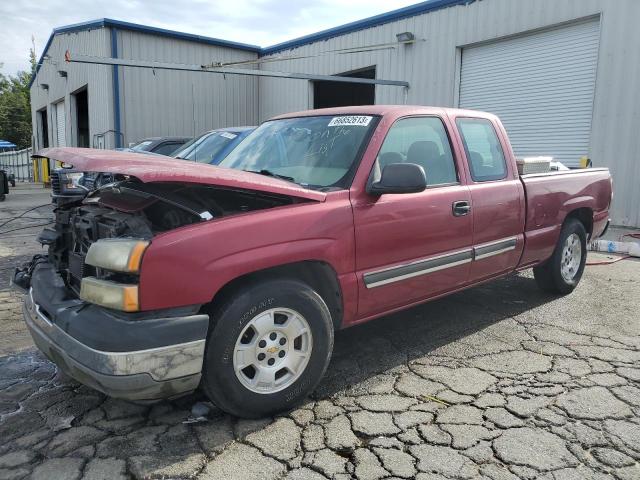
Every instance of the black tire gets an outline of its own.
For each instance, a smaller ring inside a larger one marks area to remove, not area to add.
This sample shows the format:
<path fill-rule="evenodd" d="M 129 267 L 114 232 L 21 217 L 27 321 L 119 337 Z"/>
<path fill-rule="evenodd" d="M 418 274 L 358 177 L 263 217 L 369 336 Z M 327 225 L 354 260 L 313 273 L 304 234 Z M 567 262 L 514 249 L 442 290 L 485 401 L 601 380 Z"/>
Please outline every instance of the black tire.
<path fill-rule="evenodd" d="M 15 180 L 11 180 L 10 182 L 11 186 L 15 188 L 16 185 L 16 181 Z"/>
<path fill-rule="evenodd" d="M 557 245 L 550 259 L 543 264 L 533 269 L 534 273 L 534 277 L 539 288 L 545 291 L 558 294 L 567 294 L 572 292 L 578 284 L 582 276 L 585 267 L 587 254 L 586 241 L 586 232 L 582 223 L 574 218 L 568 218 L 564 224 L 561 230 Z M 562 274 L 561 270 L 563 259 L 563 250 L 567 239 L 575 233 L 579 238 L 581 249 L 581 257 L 579 266 L 572 279 L 565 279 Z"/>
<path fill-rule="evenodd" d="M 0 194 L 0 202 L 4 201 L 6 197 L 6 195 L 4 194 Z"/>
<path fill-rule="evenodd" d="M 296 280 L 282 279 L 260 281 L 250 284 L 233 294 L 225 304 L 212 312 L 212 323 L 216 328 L 211 328 L 208 336 L 204 359 L 202 385 L 207 396 L 224 411 L 237 416 L 247 418 L 259 418 L 290 409 L 307 396 L 315 387 L 322 377 L 329 363 L 333 347 L 334 331 L 330 312 L 321 296 L 306 284 Z M 237 377 L 233 365 L 233 356 L 236 343 L 252 319 L 262 312 L 275 308 L 286 308 L 300 313 L 306 320 L 310 328 L 313 340 L 310 357 L 306 366 L 299 377 L 284 389 L 273 393 L 257 393 L 246 387 Z"/>

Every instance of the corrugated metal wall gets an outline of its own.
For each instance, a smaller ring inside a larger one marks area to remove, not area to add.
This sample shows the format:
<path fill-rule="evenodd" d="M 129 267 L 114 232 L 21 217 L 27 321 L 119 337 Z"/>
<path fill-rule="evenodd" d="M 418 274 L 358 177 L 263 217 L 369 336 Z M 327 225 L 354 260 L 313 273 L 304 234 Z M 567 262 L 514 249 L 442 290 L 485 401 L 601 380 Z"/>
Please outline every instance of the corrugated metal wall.
<path fill-rule="evenodd" d="M 71 94 L 84 86 L 88 86 L 90 138 L 95 134 L 109 130 L 113 124 L 113 117 L 111 79 L 111 71 L 109 66 L 65 63 L 64 54 L 66 50 L 84 55 L 103 56 L 110 56 L 110 47 L 108 31 L 102 28 L 98 29 L 56 35 L 48 50 L 49 60 L 45 59 L 31 88 L 32 123 L 34 127 L 33 131 L 38 132 L 37 112 L 47 107 L 49 131 L 49 146 L 56 146 L 55 123 L 55 104 L 64 99 L 66 123 L 65 136 L 68 145 L 75 145 L 77 137 L 75 117 L 75 101 Z M 43 147 L 42 138 L 34 138 L 35 150 Z M 67 78 L 59 76 L 58 70 L 67 71 Z M 41 88 L 42 83 L 50 86 L 48 90 Z"/>
<path fill-rule="evenodd" d="M 190 72 L 154 71 L 130 67 L 119 67 L 120 115 L 120 130 L 124 136 L 124 146 L 148 136 L 171 135 L 196 135 L 204 131 L 224 126 L 255 125 L 258 121 L 258 78 L 244 76 L 224 76 L 210 73 Z M 31 89 L 34 138 L 38 137 L 39 123 L 36 112 L 48 107 L 49 146 L 57 146 L 55 105 L 64 99 L 66 123 L 65 138 L 68 146 L 77 145 L 74 92 L 86 86 L 88 91 L 90 138 L 114 129 L 113 75 L 111 66 L 64 63 L 64 54 L 67 49 L 74 55 L 85 55 L 111 57 L 111 28 L 99 28 L 90 30 L 55 35 L 47 53 L 50 58 L 44 62 Z M 255 59 L 258 55 L 252 52 L 120 29 L 117 29 L 117 50 L 120 58 L 201 65 L 205 63 L 239 61 Z M 114 133 L 106 133 L 104 148 L 115 148 Z M 67 78 L 60 77 L 57 70 L 68 71 Z M 42 148 L 42 141 L 36 138 L 36 149 Z M 49 84 L 49 90 L 42 89 L 40 84 Z"/>
<path fill-rule="evenodd" d="M 148 136 L 169 135 L 196 135 L 210 129 L 229 126 L 254 125 L 258 120 L 258 78 L 245 76 L 225 76 L 209 73 L 142 69 L 131 67 L 120 67 L 121 128 L 125 136 L 125 145 Z M 251 52 L 130 31 L 117 29 L 119 58 L 199 65 L 214 62 L 225 62 L 249 60 L 257 58 L 257 54 Z"/>
<path fill-rule="evenodd" d="M 613 221 L 620 225 L 640 226 L 640 190 L 636 187 L 640 179 L 640 138 L 635 131 L 640 123 L 640 62 L 640 30 L 636 22 L 640 15 L 640 2 L 636 0 L 481 0 L 465 6 L 451 7 L 322 41 L 272 55 L 293 55 L 312 56 L 328 50 L 394 42 L 396 33 L 412 31 L 418 40 L 415 44 L 382 51 L 278 61 L 262 65 L 261 69 L 322 74 L 334 74 L 375 65 L 378 78 L 406 80 L 412 85 L 407 94 L 407 103 L 442 106 L 457 106 L 461 51 L 462 47 L 547 28 L 593 16 L 600 16 L 601 33 L 590 147 L 590 156 L 596 166 L 608 166 L 613 173 L 615 194 L 613 209 Z M 310 83 L 306 81 L 261 78 L 260 83 L 259 111 L 261 120 L 283 112 L 308 109 L 313 105 Z M 404 103 L 403 89 L 398 87 L 376 86 L 376 103 Z"/>

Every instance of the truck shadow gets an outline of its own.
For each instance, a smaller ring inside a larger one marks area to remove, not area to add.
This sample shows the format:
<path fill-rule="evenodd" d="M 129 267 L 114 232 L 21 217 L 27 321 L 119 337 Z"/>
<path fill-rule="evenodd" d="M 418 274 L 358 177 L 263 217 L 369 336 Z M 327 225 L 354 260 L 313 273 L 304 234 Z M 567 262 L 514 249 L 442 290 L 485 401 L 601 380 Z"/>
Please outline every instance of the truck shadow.
<path fill-rule="evenodd" d="M 513 275 L 387 316 L 337 332 L 332 360 L 323 379 L 314 392 L 315 399 L 328 396 L 366 380 L 370 377 L 405 364 L 411 360 L 434 354 L 438 354 L 460 359 L 462 364 L 466 353 L 482 354 L 482 333 L 493 325 L 558 298 L 538 289 L 530 271 Z M 507 338 L 501 338 L 504 343 L 513 343 L 510 349 L 520 349 L 520 345 Z M 490 334 L 494 342 L 501 335 L 494 328 Z"/>

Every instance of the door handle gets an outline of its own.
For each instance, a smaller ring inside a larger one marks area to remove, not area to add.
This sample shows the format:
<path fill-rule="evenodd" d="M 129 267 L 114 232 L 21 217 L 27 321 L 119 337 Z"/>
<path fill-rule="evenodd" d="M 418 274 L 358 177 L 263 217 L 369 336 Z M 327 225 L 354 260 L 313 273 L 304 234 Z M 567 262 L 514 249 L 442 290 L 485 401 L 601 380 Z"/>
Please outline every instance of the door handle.
<path fill-rule="evenodd" d="M 463 216 L 469 214 L 471 210 L 471 206 L 469 201 L 455 201 L 452 205 L 452 212 L 454 216 Z"/>

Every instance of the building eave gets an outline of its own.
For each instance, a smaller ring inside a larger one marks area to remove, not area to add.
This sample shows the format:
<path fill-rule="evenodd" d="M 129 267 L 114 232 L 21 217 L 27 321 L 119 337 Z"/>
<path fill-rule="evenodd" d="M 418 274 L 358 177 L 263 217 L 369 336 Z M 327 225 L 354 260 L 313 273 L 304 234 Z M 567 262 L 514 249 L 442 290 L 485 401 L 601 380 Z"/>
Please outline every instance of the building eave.
<path fill-rule="evenodd" d="M 335 37 L 381 25 L 402 19 L 458 5 L 466 5 L 474 2 L 477 0 L 429 0 L 423 2 L 342 25 L 297 38 L 267 47 L 261 49 L 261 56 L 268 55 L 310 44 L 319 41 L 323 41 Z"/>

